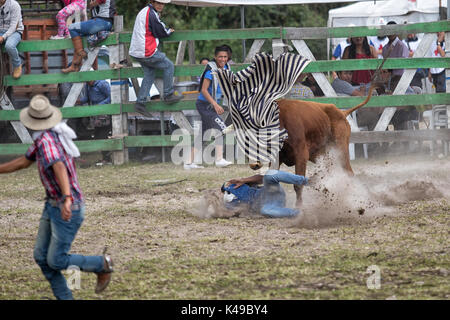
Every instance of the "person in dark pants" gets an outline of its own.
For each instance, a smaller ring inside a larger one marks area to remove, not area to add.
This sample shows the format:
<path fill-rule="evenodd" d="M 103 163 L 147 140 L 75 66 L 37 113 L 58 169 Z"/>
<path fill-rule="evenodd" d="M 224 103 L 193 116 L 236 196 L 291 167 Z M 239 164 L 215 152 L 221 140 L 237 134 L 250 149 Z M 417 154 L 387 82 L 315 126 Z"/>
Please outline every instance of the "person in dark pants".
<path fill-rule="evenodd" d="M 111 88 L 109 83 L 105 80 L 97 80 L 93 81 L 88 81 L 84 88 L 84 93 L 80 99 L 81 104 L 97 105 L 110 104 L 111 102 Z M 90 117 L 89 120 L 88 129 L 94 130 L 94 137 L 98 139 L 108 139 L 108 137 L 111 133 L 111 115 L 99 115 L 101 116 Z M 110 152 L 102 151 L 103 161 L 110 162 Z"/>
<path fill-rule="evenodd" d="M 214 72 L 219 69 L 229 69 L 228 60 L 230 52 L 228 46 L 219 46 L 215 48 L 215 58 L 207 64 L 200 80 L 200 93 L 196 102 L 196 107 L 202 119 L 202 136 L 208 129 L 216 129 L 219 135 L 227 126 L 220 116 L 224 113 L 224 109 L 219 103 L 222 97 L 222 93 Z M 215 147 L 215 163 L 217 167 L 225 167 L 231 165 L 231 163 L 223 158 L 223 145 L 217 144 Z M 184 163 L 184 167 L 186 170 L 199 168 L 199 166 L 193 162 L 195 149 L 193 149 L 190 159 Z"/>
<path fill-rule="evenodd" d="M 20 117 L 21 124 L 34 131 L 33 136 L 33 143 L 24 155 L 9 162 L 0 165 L 0 174 L 14 172 L 28 167 L 36 161 L 41 180 L 46 192 L 46 200 L 39 226 L 34 252 L 34 258 L 49 282 L 56 298 L 66 300 L 73 299 L 72 294 L 61 271 L 73 266 L 77 267 L 82 271 L 96 273 L 97 277 L 96 293 L 102 292 L 109 284 L 114 266 L 110 255 L 96 256 L 86 256 L 68 253 L 78 231 L 84 219 L 85 206 L 84 197 L 79 185 L 74 159 L 80 155 L 77 147 L 72 141 L 76 136 L 72 129 L 62 122 L 62 115 L 59 109 L 51 105 L 48 99 L 42 95 L 36 95 L 31 99 L 29 107 L 21 110 Z"/>

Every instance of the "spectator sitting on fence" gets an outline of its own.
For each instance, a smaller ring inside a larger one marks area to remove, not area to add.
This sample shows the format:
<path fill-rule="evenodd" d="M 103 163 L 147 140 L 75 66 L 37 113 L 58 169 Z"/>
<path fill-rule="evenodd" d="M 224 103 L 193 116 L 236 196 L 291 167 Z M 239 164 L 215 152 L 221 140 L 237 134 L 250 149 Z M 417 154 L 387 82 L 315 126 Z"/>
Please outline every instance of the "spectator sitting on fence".
<path fill-rule="evenodd" d="M 409 58 L 409 50 L 407 46 L 399 39 L 397 35 L 388 35 L 389 42 L 383 48 L 383 58 Z M 400 79 L 405 69 L 393 69 L 392 72 L 392 82 L 397 83 Z M 394 25 L 397 23 L 394 21 L 389 21 L 386 25 Z"/>
<path fill-rule="evenodd" d="M 446 92 L 446 85 L 445 68 L 430 68 L 428 75 L 429 80 L 432 81 L 436 88 L 436 93 Z M 430 49 L 429 56 L 435 58 L 445 57 L 445 32 L 437 32 L 437 39 L 432 45 Z"/>
<path fill-rule="evenodd" d="M 161 69 L 163 72 L 163 79 L 164 85 L 163 100 L 167 103 L 175 103 L 181 100 L 183 96 L 174 90 L 173 81 L 174 69 L 174 65 L 161 50 L 158 49 L 159 42 L 159 38 L 169 37 L 175 30 L 172 28 L 167 28 L 164 23 L 160 20 L 160 16 L 165 6 L 171 0 L 158 0 L 160 1 L 151 0 L 149 5 L 142 9 L 138 14 L 136 18 L 133 30 L 129 52 L 130 56 L 134 58 L 142 65 L 144 76 L 135 107 L 136 111 L 150 118 L 151 114 L 146 110 L 145 103 L 155 79 L 155 69 Z"/>
<path fill-rule="evenodd" d="M 66 21 L 70 16 L 74 15 L 77 11 L 80 12 L 86 10 L 86 0 L 61 0 L 64 6 L 56 15 L 56 19 L 58 26 L 57 34 L 53 36 L 50 36 L 50 39 L 53 40 L 69 38 L 70 36 Z"/>
<path fill-rule="evenodd" d="M 106 32 L 110 32 L 112 30 L 113 26 L 114 15 L 116 15 L 116 10 L 115 1 L 111 0 L 91 0 L 88 6 L 91 12 L 93 18 L 87 21 L 79 22 L 71 24 L 68 29 L 71 37 L 74 48 L 74 53 L 71 65 L 67 68 L 60 70 L 64 73 L 77 72 L 81 69 L 82 61 L 88 56 L 83 47 L 82 37 L 100 34 L 104 37 Z"/>
<path fill-rule="evenodd" d="M 222 185 L 221 190 L 223 194 L 223 201 L 226 208 L 231 211 L 238 211 L 244 207 L 244 210 L 262 214 L 267 217 L 275 218 L 292 217 L 296 217 L 300 213 L 299 209 L 290 208 L 286 207 L 286 194 L 280 183 L 292 184 L 297 186 L 308 185 L 313 185 L 317 178 L 313 177 L 309 179 L 303 176 L 279 170 L 269 170 L 263 175 L 257 175 L 245 178 L 237 179 L 232 179 Z"/>
<path fill-rule="evenodd" d="M 322 90 L 316 81 L 314 77 L 311 73 L 307 73 L 306 75 L 306 79 L 302 82 L 302 84 L 310 88 L 313 93 L 315 97 L 319 97 L 324 96 L 324 94 Z"/>
<path fill-rule="evenodd" d="M 0 0 L 0 13 L 1 17 L 0 22 L 0 45 L 3 44 L 13 67 L 13 78 L 16 79 L 20 78 L 22 74 L 22 62 L 17 49 L 17 46 L 21 40 L 24 29 L 22 21 L 21 6 L 16 0 Z"/>
<path fill-rule="evenodd" d="M 367 94 L 370 84 L 359 86 L 352 85 L 351 81 L 352 79 L 353 71 L 337 71 L 338 76 L 331 84 L 333 88 L 338 95 L 355 96 L 364 96 Z"/>
<path fill-rule="evenodd" d="M 297 79 L 290 91 L 286 96 L 285 98 L 290 99 L 303 99 L 314 98 L 314 94 L 310 88 L 302 84 L 302 80 L 306 77 L 306 74 L 302 73 Z"/>
<path fill-rule="evenodd" d="M 367 37 L 351 37 L 351 45 L 344 50 L 343 59 L 364 59 L 377 58 L 376 49 L 368 43 Z M 354 70 L 352 77 L 352 83 L 355 85 L 368 84 L 371 80 L 373 74 L 373 70 Z"/>

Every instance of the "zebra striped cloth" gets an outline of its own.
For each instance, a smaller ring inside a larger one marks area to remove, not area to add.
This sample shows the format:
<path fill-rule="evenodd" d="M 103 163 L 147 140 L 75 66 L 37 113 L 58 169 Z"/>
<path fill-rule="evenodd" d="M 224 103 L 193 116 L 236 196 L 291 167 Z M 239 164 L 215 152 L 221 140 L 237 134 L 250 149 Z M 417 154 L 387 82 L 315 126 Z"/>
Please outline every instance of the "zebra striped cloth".
<path fill-rule="evenodd" d="M 288 134 L 285 129 L 280 130 L 279 115 L 279 109 L 276 100 L 282 97 L 288 93 L 301 73 L 310 61 L 299 55 L 291 53 L 284 53 L 275 60 L 269 54 L 261 53 L 254 57 L 250 66 L 245 69 L 235 73 L 229 70 L 218 69 L 217 74 L 223 95 L 227 98 L 238 145 L 251 162 L 258 162 L 265 163 L 278 161 L 278 154 Z"/>

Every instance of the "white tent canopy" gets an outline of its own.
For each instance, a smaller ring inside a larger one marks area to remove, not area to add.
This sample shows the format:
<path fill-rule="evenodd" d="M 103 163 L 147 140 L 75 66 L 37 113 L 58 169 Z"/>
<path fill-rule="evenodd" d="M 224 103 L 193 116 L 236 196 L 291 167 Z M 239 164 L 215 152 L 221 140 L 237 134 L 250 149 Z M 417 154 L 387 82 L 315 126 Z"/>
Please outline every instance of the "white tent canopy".
<path fill-rule="evenodd" d="M 409 23 L 431 22 L 439 20 L 439 6 L 440 2 L 443 7 L 446 7 L 446 0 L 388 0 L 386 1 L 380 1 L 365 3 L 357 3 L 339 8 L 335 9 L 329 10 L 328 27 L 344 27 L 352 25 L 357 26 L 375 26 L 384 25 L 391 20 L 397 22 L 398 24 Z M 334 48 L 342 39 L 335 39 L 331 41 Z"/>
<path fill-rule="evenodd" d="M 354 2 L 358 0 L 275 0 L 277 1 L 269 0 L 232 0 L 225 1 L 213 0 L 196 0 L 186 1 L 172 0 L 171 3 L 179 5 L 194 6 L 202 7 L 211 6 L 229 6 L 252 5 L 279 5 L 302 4 L 307 4 L 330 3 L 335 3 Z M 375 0 L 359 0 L 364 2 L 371 1 L 373 2 Z"/>

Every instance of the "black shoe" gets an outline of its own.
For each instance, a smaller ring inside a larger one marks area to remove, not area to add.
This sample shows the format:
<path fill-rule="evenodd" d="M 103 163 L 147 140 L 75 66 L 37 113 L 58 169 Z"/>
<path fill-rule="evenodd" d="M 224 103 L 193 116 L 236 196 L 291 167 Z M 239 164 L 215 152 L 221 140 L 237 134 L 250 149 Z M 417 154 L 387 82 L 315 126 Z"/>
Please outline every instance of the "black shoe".
<path fill-rule="evenodd" d="M 152 117 L 152 114 L 148 112 L 146 108 L 144 103 L 138 102 L 134 105 L 134 107 L 135 111 L 147 117 Z"/>
<path fill-rule="evenodd" d="M 172 104 L 177 102 L 183 99 L 183 95 L 179 94 L 179 93 L 174 91 L 174 92 L 169 95 L 165 97 L 164 98 L 164 102 L 169 103 L 167 104 Z"/>

